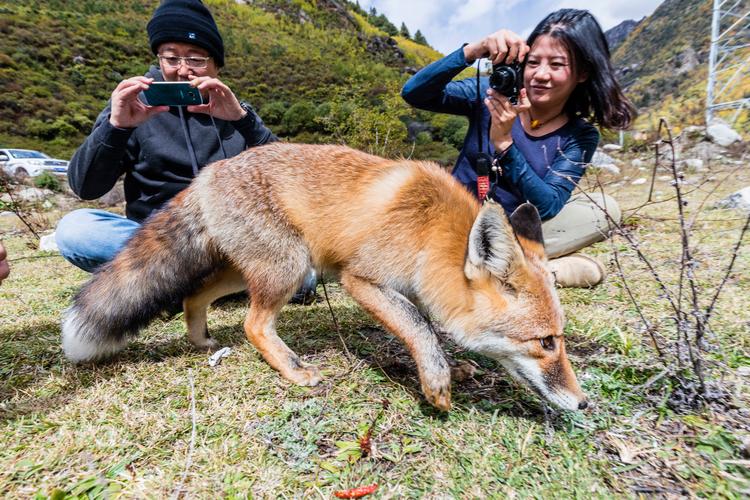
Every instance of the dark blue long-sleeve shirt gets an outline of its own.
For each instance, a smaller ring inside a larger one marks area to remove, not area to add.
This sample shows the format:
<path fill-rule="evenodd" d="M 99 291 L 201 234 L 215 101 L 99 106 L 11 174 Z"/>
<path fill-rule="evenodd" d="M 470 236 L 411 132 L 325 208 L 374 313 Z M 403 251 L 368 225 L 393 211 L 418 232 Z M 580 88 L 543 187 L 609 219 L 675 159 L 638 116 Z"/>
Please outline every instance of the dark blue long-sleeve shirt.
<path fill-rule="evenodd" d="M 535 205 L 544 220 L 554 217 L 563 207 L 592 158 L 599 141 L 599 133 L 595 127 L 579 118 L 572 118 L 563 126 L 551 133 L 538 137 L 527 134 L 518 119 L 514 122 L 511 133 L 513 144 L 500 161 L 504 173 L 489 195 L 510 213 L 526 200 Z M 469 120 L 468 131 L 452 174 L 468 189 L 477 196 L 476 172 L 472 166 L 479 150 L 477 127 L 481 135 L 484 152 L 494 155 L 494 148 L 489 138 L 490 114 L 483 102 L 489 84 L 487 78 L 480 78 L 480 108 L 477 114 L 477 97 L 476 78 L 457 81 L 451 80 L 468 66 L 462 48 L 422 69 L 405 84 L 402 90 L 402 97 L 413 106 L 425 110 L 466 116 Z"/>

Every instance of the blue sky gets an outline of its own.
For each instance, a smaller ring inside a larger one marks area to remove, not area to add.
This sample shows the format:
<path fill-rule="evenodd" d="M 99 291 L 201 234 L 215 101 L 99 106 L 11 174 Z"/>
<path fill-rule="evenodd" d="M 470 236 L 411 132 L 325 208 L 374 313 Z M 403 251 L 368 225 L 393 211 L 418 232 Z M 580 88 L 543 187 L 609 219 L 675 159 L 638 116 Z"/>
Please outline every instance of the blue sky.
<path fill-rule="evenodd" d="M 384 13 L 398 28 L 404 21 L 411 33 L 421 30 L 431 45 L 443 53 L 448 53 L 460 47 L 462 43 L 474 41 L 501 28 L 510 29 L 525 37 L 545 15 L 560 8 L 587 8 L 594 14 L 605 31 L 627 19 L 639 20 L 644 16 L 652 13 L 663 0 L 456 0 L 359 0 L 360 5 L 367 10 L 373 5 L 379 13 Z"/>

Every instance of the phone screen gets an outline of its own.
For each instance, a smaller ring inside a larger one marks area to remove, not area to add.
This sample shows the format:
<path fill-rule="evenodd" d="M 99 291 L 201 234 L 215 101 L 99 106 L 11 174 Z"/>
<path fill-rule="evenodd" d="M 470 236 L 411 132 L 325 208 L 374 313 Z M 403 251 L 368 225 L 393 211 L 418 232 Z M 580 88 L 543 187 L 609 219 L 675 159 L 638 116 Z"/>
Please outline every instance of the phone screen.
<path fill-rule="evenodd" d="M 199 90 L 191 85 L 189 82 L 153 82 L 143 93 L 147 104 L 151 106 L 185 106 L 202 104 L 203 100 Z"/>

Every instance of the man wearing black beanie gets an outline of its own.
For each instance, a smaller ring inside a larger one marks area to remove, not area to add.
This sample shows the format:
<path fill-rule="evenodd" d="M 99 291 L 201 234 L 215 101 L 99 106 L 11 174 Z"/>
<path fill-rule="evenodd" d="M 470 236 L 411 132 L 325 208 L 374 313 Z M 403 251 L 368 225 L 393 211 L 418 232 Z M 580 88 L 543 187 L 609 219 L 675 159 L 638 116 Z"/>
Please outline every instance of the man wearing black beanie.
<path fill-rule="evenodd" d="M 61 219 L 56 229 L 56 241 L 62 255 L 77 267 L 90 272 L 113 258 L 147 217 L 188 186 L 201 168 L 212 162 L 237 155 L 245 149 L 277 140 L 251 107 L 238 99 L 229 87 L 217 77 L 225 62 L 223 40 L 211 13 L 200 0 L 164 0 L 155 11 L 147 26 L 150 47 L 159 60 L 159 66 L 152 66 L 145 75 L 125 79 L 117 85 L 106 108 L 100 113 L 90 135 L 74 154 L 68 169 L 69 182 L 74 192 L 83 199 L 95 199 L 107 193 L 123 174 L 126 203 L 126 217 L 101 210 L 82 209 L 71 212 Z M 156 81 L 188 81 L 201 92 L 205 104 L 182 107 L 147 106 L 140 94 Z M 314 293 L 315 276 L 311 273 L 297 298 L 301 300 Z"/>

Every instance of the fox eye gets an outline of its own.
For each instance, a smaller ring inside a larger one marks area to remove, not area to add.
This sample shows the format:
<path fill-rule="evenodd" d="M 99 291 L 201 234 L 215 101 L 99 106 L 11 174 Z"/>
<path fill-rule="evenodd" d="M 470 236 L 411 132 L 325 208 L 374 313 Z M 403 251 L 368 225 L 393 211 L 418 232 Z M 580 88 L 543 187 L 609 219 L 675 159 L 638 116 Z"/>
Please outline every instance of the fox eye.
<path fill-rule="evenodd" d="M 555 340 L 553 336 L 548 336 L 543 338 L 542 339 L 541 337 L 540 342 L 542 346 L 545 350 L 553 351 L 555 348 Z"/>

